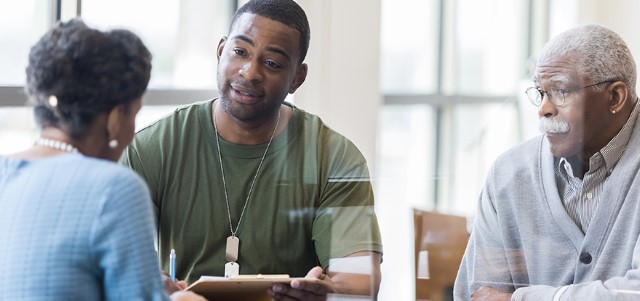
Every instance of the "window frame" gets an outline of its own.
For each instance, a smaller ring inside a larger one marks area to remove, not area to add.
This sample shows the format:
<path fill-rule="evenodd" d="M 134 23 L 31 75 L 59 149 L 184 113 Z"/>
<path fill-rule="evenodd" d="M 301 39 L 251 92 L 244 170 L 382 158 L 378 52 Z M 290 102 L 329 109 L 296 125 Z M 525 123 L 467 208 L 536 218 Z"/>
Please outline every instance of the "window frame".
<path fill-rule="evenodd" d="M 465 104 L 495 104 L 504 103 L 506 99 L 515 101 L 519 95 L 504 95 L 476 96 L 445 92 L 448 86 L 447 79 L 454 78 L 451 73 L 456 72 L 453 66 L 454 59 L 446 56 L 447 53 L 453 53 L 453 44 L 447 42 L 455 39 L 455 7 L 450 0 L 439 0 L 440 9 L 438 25 L 439 29 L 438 44 L 436 52 L 437 71 L 436 76 L 436 88 L 434 93 L 399 94 L 395 93 L 382 93 L 383 105 L 407 105 L 424 104 L 432 107 L 435 113 L 434 123 L 431 125 L 436 129 L 433 144 L 435 148 L 433 158 L 433 174 L 437 175 L 427 185 L 431 184 L 434 188 L 432 199 L 432 208 L 438 208 L 444 202 L 449 189 L 449 184 L 439 176 L 447 168 L 448 162 L 442 162 L 445 155 L 453 150 L 453 145 L 444 141 L 443 136 L 453 129 L 446 129 L 453 117 L 453 107 Z M 549 28 L 544 24 L 549 24 L 549 4 L 551 0 L 536 1 L 528 0 L 526 3 L 527 7 L 526 36 L 524 40 L 527 44 L 525 50 L 526 57 L 531 58 L 535 48 L 540 46 L 541 41 L 547 41 Z"/>
<path fill-rule="evenodd" d="M 210 99 L 217 97 L 218 93 L 217 89 L 206 89 L 162 88 L 148 88 L 144 96 L 144 105 L 149 106 L 182 105 L 194 102 L 194 101 Z M 60 20 L 65 20 L 82 15 L 82 0 L 50 0 L 51 20 L 50 28 Z M 29 106 L 24 89 L 25 85 L 4 85 L 0 82 L 0 108 L 5 107 L 18 107 Z M 233 7 L 234 12 L 242 0 L 230 0 Z"/>

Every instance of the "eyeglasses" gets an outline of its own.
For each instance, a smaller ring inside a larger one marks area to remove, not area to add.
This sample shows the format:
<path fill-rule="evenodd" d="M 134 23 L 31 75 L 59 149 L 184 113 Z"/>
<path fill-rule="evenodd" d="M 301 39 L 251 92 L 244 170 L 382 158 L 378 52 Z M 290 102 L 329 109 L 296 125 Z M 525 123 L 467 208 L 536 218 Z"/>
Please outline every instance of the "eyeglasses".
<path fill-rule="evenodd" d="M 536 87 L 527 88 L 525 92 L 527 96 L 530 101 L 534 106 L 539 107 L 542 103 L 545 93 L 549 101 L 556 106 L 563 106 L 565 103 L 565 94 L 583 89 L 594 86 L 606 83 L 612 83 L 618 80 L 607 80 L 582 87 L 569 90 L 564 89 L 560 89 L 553 87 L 546 91 Z"/>

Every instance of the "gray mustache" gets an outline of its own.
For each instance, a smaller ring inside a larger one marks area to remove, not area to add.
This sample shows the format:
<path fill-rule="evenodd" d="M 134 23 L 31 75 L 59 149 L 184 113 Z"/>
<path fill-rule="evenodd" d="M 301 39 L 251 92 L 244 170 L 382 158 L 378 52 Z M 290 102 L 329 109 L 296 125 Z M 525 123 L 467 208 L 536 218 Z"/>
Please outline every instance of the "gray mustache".
<path fill-rule="evenodd" d="M 570 128 L 569 123 L 563 120 L 545 117 L 541 117 L 543 118 L 539 118 L 538 128 L 540 132 L 545 133 L 567 133 Z"/>

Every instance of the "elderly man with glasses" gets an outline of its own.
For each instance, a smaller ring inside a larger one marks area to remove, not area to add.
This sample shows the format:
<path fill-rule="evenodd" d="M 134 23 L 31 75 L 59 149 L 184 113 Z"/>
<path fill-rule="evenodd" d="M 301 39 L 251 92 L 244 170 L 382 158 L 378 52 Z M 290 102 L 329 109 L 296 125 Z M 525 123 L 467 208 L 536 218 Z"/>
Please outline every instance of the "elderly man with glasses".
<path fill-rule="evenodd" d="M 640 300 L 640 177 L 636 177 L 640 167 L 640 127 L 637 123 L 636 67 L 628 47 L 616 33 L 600 25 L 584 25 L 565 32 L 549 41 L 541 51 L 533 79 L 535 86 L 526 90 L 526 94 L 532 103 L 539 108 L 539 125 L 542 135 L 513 148 L 498 158 L 490 170 L 480 198 L 472 234 L 453 290 L 457 300 Z"/>

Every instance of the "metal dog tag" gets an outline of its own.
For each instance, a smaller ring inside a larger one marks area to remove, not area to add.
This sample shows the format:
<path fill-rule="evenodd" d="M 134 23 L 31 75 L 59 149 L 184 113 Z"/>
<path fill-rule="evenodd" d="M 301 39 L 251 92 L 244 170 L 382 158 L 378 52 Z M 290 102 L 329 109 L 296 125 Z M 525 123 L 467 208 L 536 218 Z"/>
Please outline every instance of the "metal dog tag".
<path fill-rule="evenodd" d="M 238 237 L 234 236 L 229 236 L 227 239 L 226 248 L 226 252 L 225 259 L 229 262 L 234 262 L 238 260 L 239 241 Z"/>
<path fill-rule="evenodd" d="M 229 262 L 225 264 L 225 274 L 224 274 L 227 278 L 239 275 L 239 265 L 235 262 Z"/>

